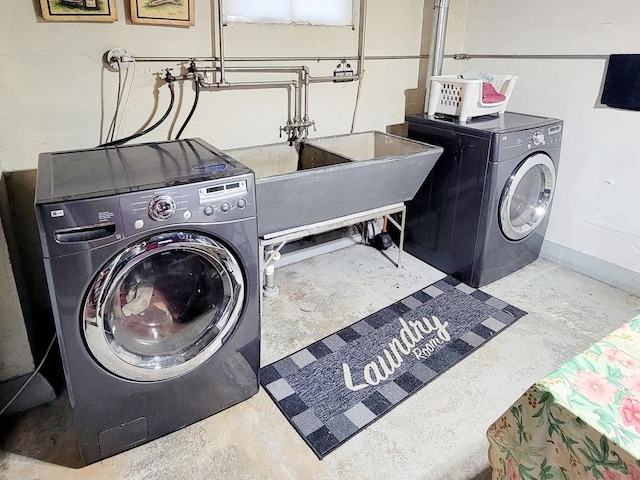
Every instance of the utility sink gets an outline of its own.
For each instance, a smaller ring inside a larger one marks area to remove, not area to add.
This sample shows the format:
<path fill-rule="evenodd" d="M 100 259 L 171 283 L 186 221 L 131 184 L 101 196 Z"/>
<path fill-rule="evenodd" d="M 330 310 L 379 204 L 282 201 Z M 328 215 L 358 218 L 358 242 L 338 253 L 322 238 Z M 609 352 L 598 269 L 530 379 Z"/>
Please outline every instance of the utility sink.
<path fill-rule="evenodd" d="M 443 150 L 439 147 L 376 131 L 317 138 L 291 146 L 287 143 L 282 143 L 226 150 L 225 153 L 255 171 L 258 215 L 258 232 L 260 236 L 333 219 L 411 200 L 426 178 Z"/>

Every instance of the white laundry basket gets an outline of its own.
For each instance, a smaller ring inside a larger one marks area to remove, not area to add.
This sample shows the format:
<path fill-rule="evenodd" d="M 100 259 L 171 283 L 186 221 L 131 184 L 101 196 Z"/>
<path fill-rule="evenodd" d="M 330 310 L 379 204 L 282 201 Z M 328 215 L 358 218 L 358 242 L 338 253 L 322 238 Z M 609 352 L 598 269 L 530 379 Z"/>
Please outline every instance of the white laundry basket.
<path fill-rule="evenodd" d="M 492 83 L 498 92 L 505 96 L 505 100 L 494 103 L 482 103 L 482 88 L 483 80 L 465 80 L 459 78 L 455 75 L 431 76 L 431 85 L 427 115 L 431 117 L 438 113 L 459 117 L 459 122 L 466 122 L 469 118 L 496 113 L 503 116 L 518 77 L 514 75 L 491 75 L 495 79 Z"/>

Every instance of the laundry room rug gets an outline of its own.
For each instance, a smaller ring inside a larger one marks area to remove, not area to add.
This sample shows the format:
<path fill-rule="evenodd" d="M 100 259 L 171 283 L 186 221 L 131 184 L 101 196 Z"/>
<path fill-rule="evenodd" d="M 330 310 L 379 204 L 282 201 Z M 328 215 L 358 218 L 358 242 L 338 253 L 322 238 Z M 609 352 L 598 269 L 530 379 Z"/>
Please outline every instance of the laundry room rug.
<path fill-rule="evenodd" d="M 445 371 L 470 354 L 502 330 L 524 316 L 525 312 L 480 290 L 474 289 L 450 277 L 447 277 L 337 332 L 261 369 L 260 382 L 286 418 L 320 459 L 412 395 Z"/>

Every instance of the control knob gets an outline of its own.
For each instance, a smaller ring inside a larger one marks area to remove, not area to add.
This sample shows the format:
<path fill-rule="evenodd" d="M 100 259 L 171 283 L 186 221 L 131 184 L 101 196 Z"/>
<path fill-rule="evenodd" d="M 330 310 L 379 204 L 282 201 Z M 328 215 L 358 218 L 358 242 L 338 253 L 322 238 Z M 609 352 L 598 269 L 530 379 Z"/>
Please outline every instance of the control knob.
<path fill-rule="evenodd" d="M 176 211 L 176 205 L 174 200 L 169 195 L 158 195 L 151 200 L 148 206 L 148 214 L 153 220 L 162 221 L 169 219 Z"/>
<path fill-rule="evenodd" d="M 534 144 L 537 145 L 545 144 L 545 135 L 541 132 L 535 132 L 532 137 L 533 141 Z"/>

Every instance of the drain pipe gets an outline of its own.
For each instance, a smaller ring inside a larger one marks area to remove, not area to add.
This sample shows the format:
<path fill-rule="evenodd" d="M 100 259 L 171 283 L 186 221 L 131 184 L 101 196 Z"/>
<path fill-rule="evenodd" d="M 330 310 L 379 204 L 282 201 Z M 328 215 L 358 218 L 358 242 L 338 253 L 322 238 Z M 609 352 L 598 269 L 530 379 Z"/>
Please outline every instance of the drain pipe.
<path fill-rule="evenodd" d="M 431 83 L 431 77 L 441 75 L 444 55 L 444 50 L 448 17 L 449 4 L 449 0 L 435 0 L 433 20 L 431 34 L 430 47 L 427 71 L 425 105 L 425 112 L 428 111 L 428 107 Z"/>
<path fill-rule="evenodd" d="M 279 294 L 279 289 L 275 283 L 275 268 L 273 263 L 271 263 L 265 267 L 263 293 L 264 297 L 269 298 L 276 298 Z"/>
<path fill-rule="evenodd" d="M 278 249 L 284 247 L 284 242 L 277 248 L 273 245 L 267 246 L 264 252 L 264 262 L 265 260 L 263 283 L 262 295 L 267 298 L 276 298 L 279 294 L 279 289 L 275 282 L 275 267 L 274 262 L 280 260 L 281 256 L 280 250 Z"/>

